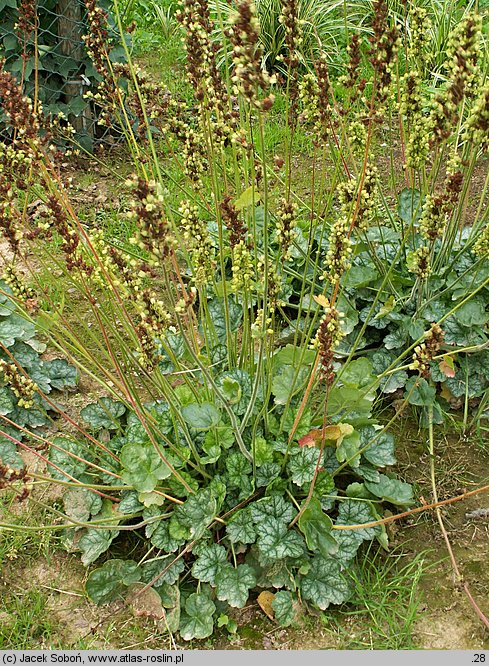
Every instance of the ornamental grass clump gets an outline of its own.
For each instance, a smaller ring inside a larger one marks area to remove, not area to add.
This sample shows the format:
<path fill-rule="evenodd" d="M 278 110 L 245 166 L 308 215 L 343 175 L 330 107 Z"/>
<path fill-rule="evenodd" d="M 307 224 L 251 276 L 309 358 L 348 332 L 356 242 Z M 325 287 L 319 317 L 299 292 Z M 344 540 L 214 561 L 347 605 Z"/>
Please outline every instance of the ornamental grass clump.
<path fill-rule="evenodd" d="M 489 278 L 486 265 L 472 253 L 487 227 L 481 205 L 472 224 L 465 226 L 467 185 L 483 143 L 480 92 L 472 81 L 456 126 L 440 134 L 418 162 L 407 161 L 401 173 L 380 174 L 385 134 L 404 151 L 413 127 L 395 63 L 402 36 L 388 24 L 385 2 L 376 1 L 373 36 L 364 53 L 353 37 L 341 103 L 331 82 L 325 53 L 318 54 L 312 71 L 300 81 L 294 71 L 300 34 L 293 2 L 284 7 L 285 63 L 292 78 L 281 88 L 263 66 L 255 9 L 251 0 L 237 2 L 229 32 L 203 0 L 185 0 L 178 17 L 185 30 L 186 76 L 194 98 L 185 100 L 147 79 L 128 59 L 123 71 L 111 61 L 110 43 L 93 42 L 94 60 L 107 77 L 98 98 L 104 121 L 124 134 L 135 175 L 126 181 L 127 219 L 134 229 L 125 241 L 82 222 L 56 152 L 50 149 L 48 126 L 40 140 L 40 117 L 10 77 L 0 78 L 0 92 L 16 138 L 2 147 L 2 232 L 14 254 L 32 268 L 28 286 L 37 301 L 37 319 L 20 291 L 14 300 L 30 323 L 85 376 L 98 383 L 100 397 L 75 413 L 50 401 L 51 419 L 32 445 L 22 442 L 14 411 L 0 415 L 0 436 L 29 449 L 47 465 L 35 482 L 59 483 L 65 491 L 51 523 L 38 528 L 60 530 L 66 548 L 80 553 L 84 565 L 102 564 L 89 573 L 85 591 L 99 605 L 119 599 L 127 592 L 153 595 L 168 628 L 186 640 L 209 637 L 219 619 L 265 589 L 271 590 L 273 617 L 282 626 L 294 624 L 308 607 L 323 609 L 349 600 L 352 590 L 347 571 L 365 541 L 377 540 L 382 548 L 389 548 L 383 514 L 407 509 L 415 502 L 411 486 L 396 477 L 393 417 L 381 419 L 375 407 L 395 390 L 402 406 L 412 405 L 422 418 L 447 411 L 437 388 L 447 380 L 440 368 L 467 364 L 485 339 L 466 342 L 475 326 L 481 331 L 488 319 L 481 303 Z M 294 158 L 295 138 L 312 132 L 306 194 L 299 194 Z M 284 105 L 285 138 L 280 155 L 271 155 L 267 145 L 270 114 L 278 97 Z M 131 559 L 111 558 L 111 546 L 131 530 L 140 537 Z M 35 220 L 29 218 L 27 205 L 34 191 L 46 208 Z M 23 187 L 7 184 L 13 163 L 23 165 Z M 371 62 L 372 78 L 357 85 L 359 62 Z M 217 59 L 216 30 L 229 60 L 222 68 Z M 92 15 L 102 36 L 104 16 L 90 5 Z M 425 104 L 412 113 L 435 122 Z M 17 395 L 6 362 L 3 382 Z M 58 290 L 45 279 L 56 266 Z M 10 475 L 6 482 L 15 490 L 23 478 Z M 0 354 L 10 347 L 0 327 Z M 20 100 L 15 113 L 4 91 Z M 454 84 L 452 80 L 439 94 L 446 100 Z M 3 288 L 0 297 L 12 301 L 14 295 Z M 63 305 L 76 294 L 76 307 Z"/>

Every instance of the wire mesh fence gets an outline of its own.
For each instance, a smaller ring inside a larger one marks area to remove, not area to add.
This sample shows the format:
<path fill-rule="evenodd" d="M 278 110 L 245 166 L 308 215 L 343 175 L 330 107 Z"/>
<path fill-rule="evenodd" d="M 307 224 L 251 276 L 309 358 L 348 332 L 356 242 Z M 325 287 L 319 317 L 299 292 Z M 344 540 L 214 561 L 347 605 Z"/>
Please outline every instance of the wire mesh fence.
<path fill-rule="evenodd" d="M 90 151 L 95 144 L 108 139 L 108 129 L 97 124 L 97 110 L 85 97 L 86 93 L 96 85 L 100 78 L 93 66 L 82 38 L 87 32 L 87 12 L 83 0 L 27 0 L 0 0 L 0 56 L 5 62 L 5 68 L 12 73 L 23 86 L 26 95 L 39 100 L 45 113 L 63 114 L 75 130 L 77 142 Z M 120 43 L 111 50 L 111 59 L 120 60 L 124 58 L 124 49 Z M 108 0 L 99 4 L 108 12 L 110 21 L 110 4 Z M 6 124 L 2 123 L 1 131 L 6 132 Z"/>

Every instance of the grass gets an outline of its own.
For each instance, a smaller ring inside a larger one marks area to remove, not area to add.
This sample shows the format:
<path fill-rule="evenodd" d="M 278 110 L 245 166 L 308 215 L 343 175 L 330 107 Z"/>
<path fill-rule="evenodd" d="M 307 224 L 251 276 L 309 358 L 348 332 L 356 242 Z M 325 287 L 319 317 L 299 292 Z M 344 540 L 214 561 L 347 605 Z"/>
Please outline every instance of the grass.
<path fill-rule="evenodd" d="M 419 590 L 419 582 L 428 569 L 426 561 L 427 551 L 420 552 L 411 559 L 404 554 L 396 550 L 386 555 L 381 549 L 370 546 L 367 555 L 358 559 L 356 565 L 349 572 L 354 589 L 354 596 L 351 602 L 354 609 L 323 617 L 325 621 L 334 621 L 340 642 L 339 649 L 371 649 L 394 650 L 417 649 L 413 636 L 414 625 L 418 616 L 418 611 L 421 601 Z"/>
<path fill-rule="evenodd" d="M 38 649 L 47 647 L 50 643 L 56 628 L 46 610 L 47 598 L 41 591 L 30 590 L 26 593 L 19 591 L 4 598 L 2 613 L 0 617 L 0 649 Z"/>

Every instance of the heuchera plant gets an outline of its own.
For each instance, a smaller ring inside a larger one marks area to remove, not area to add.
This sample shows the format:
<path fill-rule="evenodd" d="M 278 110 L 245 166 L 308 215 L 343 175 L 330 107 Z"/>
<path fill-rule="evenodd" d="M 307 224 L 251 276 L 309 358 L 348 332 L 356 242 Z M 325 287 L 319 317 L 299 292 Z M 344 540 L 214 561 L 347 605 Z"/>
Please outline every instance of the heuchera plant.
<path fill-rule="evenodd" d="M 2 151 L 0 227 L 16 253 L 33 243 L 38 260 L 50 265 L 47 250 L 56 242 L 64 289 L 76 295 L 78 307 L 69 317 L 32 271 L 36 288 L 43 292 L 42 321 L 46 336 L 101 387 L 102 398 L 82 408 L 79 419 L 57 410 L 66 427 L 49 438 L 48 468 L 52 480 L 67 487 L 58 525 L 68 549 L 81 552 L 83 564 L 91 565 L 128 531 L 138 531 L 147 546 L 133 560 L 109 559 L 87 576 L 86 591 L 96 603 L 109 603 L 126 593 L 151 594 L 161 605 L 168 628 L 187 640 L 211 636 L 216 619 L 244 606 L 257 589 L 272 590 L 274 618 L 285 627 L 295 621 L 301 606 L 326 607 L 347 601 L 352 591 L 346 572 L 362 543 L 376 539 L 384 549 L 389 546 L 382 519 L 385 510 L 413 504 L 412 488 L 389 469 L 396 463 L 392 421 L 380 423 L 373 408 L 389 382 L 406 383 L 401 404 L 434 405 L 440 357 L 450 367 L 450 318 L 463 329 L 483 319 L 476 297 L 488 284 L 484 277 L 448 310 L 427 316 L 426 291 L 438 275 L 463 274 L 464 267 L 443 268 L 456 243 L 439 255 L 437 244 L 454 232 L 443 199 L 437 220 L 426 191 L 417 196 L 417 186 L 437 182 L 440 165 L 449 153 L 448 193 L 459 197 L 459 151 L 474 161 L 484 145 L 488 95 L 477 75 L 479 20 L 471 15 L 458 27 L 450 46 L 449 76 L 432 111 L 416 104 L 401 109 L 401 138 L 406 151 L 411 213 L 395 212 L 375 166 L 378 128 L 417 82 L 396 79 L 396 58 L 414 58 L 422 34 L 399 51 L 400 35 L 389 23 L 386 3 L 377 0 L 368 55 L 370 80 L 360 79 L 361 47 L 353 38 L 338 103 L 323 53 L 312 72 L 300 80 L 296 49 L 301 36 L 295 3 L 286 3 L 284 14 L 287 78 L 284 94 L 285 154 L 271 158 L 267 149 L 267 122 L 276 91 L 274 78 L 263 69 L 254 6 L 247 0 L 239 0 L 230 25 L 219 23 L 226 66 L 219 68 L 212 36 L 215 28 L 204 0 L 186 0 L 178 17 L 186 33 L 187 77 L 195 98 L 189 103 L 150 83 L 131 63 L 114 69 L 104 47 L 104 16 L 90 4 L 90 45 L 102 80 L 98 99 L 124 131 L 137 174 L 126 182 L 132 198 L 127 212 L 134 231 L 128 244 L 86 227 L 79 219 L 49 142 L 49 127 L 40 139 L 37 111 L 6 72 L 0 70 L 0 99 L 17 133 L 13 146 Z M 293 147 L 300 120 L 312 135 L 310 197 L 301 196 L 293 190 Z M 23 212 L 32 186 L 43 192 L 47 213 L 34 226 Z M 392 334 L 411 336 L 397 347 L 371 333 L 383 329 L 385 321 L 402 323 Z M 478 252 L 487 256 L 487 227 L 477 219 Z M 120 88 L 120 72 L 131 76 L 131 90 Z M 10 177 L 14 168 L 26 176 L 15 188 Z M 386 235 L 385 220 L 398 227 L 399 236 Z M 426 215 L 420 233 L 415 210 L 421 207 Z M 392 348 L 400 351 L 394 358 L 383 358 Z M 408 324 L 412 306 L 420 315 Z"/>

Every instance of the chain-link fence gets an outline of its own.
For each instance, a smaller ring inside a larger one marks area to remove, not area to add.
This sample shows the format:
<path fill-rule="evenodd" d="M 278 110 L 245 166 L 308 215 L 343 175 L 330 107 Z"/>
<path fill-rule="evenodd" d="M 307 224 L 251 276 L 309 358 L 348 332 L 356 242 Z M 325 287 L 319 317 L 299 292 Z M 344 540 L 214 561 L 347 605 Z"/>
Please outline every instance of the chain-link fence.
<path fill-rule="evenodd" d="M 108 131 L 97 124 L 96 111 L 84 97 L 86 93 L 100 78 L 88 56 L 83 38 L 87 31 L 86 10 L 83 0 L 40 0 L 36 3 L 31 0 L 0 0 L 0 58 L 5 59 L 5 67 L 22 83 L 26 94 L 39 100 L 45 112 L 56 114 L 63 113 L 75 130 L 77 141 L 88 149 L 103 139 Z M 111 52 L 111 58 L 123 59 L 123 47 L 116 45 Z M 110 14 L 109 0 L 99 3 Z"/>

